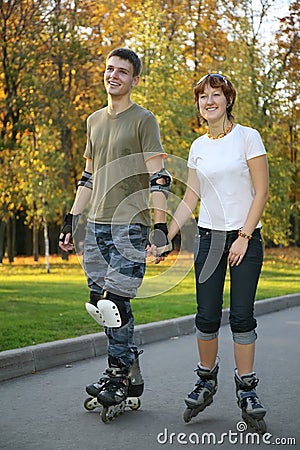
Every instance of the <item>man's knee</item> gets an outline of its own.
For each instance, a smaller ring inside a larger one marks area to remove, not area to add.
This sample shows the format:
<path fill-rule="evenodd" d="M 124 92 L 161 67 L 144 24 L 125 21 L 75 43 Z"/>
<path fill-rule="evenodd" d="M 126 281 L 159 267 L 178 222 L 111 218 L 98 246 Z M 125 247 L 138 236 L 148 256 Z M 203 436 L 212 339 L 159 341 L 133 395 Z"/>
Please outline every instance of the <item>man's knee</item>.
<path fill-rule="evenodd" d="M 90 291 L 90 298 L 89 303 L 96 307 L 97 307 L 97 305 L 98 301 L 102 299 L 102 295 L 104 295 L 100 293 L 95 291 Z"/>
<path fill-rule="evenodd" d="M 115 304 L 119 312 L 121 320 L 121 326 L 122 326 L 126 325 L 133 316 L 131 307 L 130 302 L 130 298 L 128 297 L 123 296 L 119 295 L 106 291 L 104 294 L 103 299 L 109 300 Z"/>
<path fill-rule="evenodd" d="M 130 298 L 108 292 L 106 292 L 102 295 L 99 293 L 92 291 L 90 293 L 90 299 L 89 303 L 86 303 L 86 310 L 101 326 L 115 328 L 120 328 L 126 325 L 133 316 L 130 303 Z"/>

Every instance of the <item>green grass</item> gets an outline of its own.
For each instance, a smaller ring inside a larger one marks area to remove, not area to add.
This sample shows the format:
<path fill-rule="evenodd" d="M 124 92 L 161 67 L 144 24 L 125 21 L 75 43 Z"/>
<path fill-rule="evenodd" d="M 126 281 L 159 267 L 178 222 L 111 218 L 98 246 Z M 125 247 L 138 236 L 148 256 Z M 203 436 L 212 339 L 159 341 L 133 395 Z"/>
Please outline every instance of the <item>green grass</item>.
<path fill-rule="evenodd" d="M 60 259 L 52 257 L 50 274 L 46 273 L 43 263 L 33 263 L 31 259 L 18 259 L 12 264 L 4 263 L 0 268 L 0 351 L 97 332 L 101 330 L 85 311 L 84 303 L 88 298 L 88 290 L 82 268 L 75 256 L 65 263 Z M 141 290 L 141 297 L 132 301 L 136 324 L 140 324 L 188 315 L 195 313 L 195 298 L 194 277 L 191 255 L 178 259 L 168 257 L 161 265 L 148 264 L 145 281 L 146 289 Z M 296 249 L 277 249 L 267 252 L 257 294 L 257 300 L 293 293 L 300 292 L 299 266 Z M 229 297 L 229 284 L 227 278 L 224 296 L 224 308 L 228 307 Z"/>

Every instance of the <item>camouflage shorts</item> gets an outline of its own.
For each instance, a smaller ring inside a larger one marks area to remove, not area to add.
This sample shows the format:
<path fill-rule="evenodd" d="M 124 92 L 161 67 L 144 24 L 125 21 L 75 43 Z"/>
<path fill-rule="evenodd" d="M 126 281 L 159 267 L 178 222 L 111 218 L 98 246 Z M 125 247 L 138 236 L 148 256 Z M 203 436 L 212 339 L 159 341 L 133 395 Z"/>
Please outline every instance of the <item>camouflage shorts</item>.
<path fill-rule="evenodd" d="M 146 252 L 145 248 L 149 237 L 150 228 L 140 224 L 121 225 L 99 224 L 88 222 L 84 248 L 83 262 L 89 288 L 94 291 L 101 293 L 108 291 L 126 297 L 133 298 L 137 295 L 137 290 L 141 284 L 145 273 L 146 261 Z"/>

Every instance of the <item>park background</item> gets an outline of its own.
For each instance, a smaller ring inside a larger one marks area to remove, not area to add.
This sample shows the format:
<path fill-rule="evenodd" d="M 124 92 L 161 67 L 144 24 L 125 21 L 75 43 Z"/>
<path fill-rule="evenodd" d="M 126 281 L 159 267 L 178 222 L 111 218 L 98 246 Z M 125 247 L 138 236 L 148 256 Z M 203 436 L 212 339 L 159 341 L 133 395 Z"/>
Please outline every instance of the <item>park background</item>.
<path fill-rule="evenodd" d="M 2 350 L 99 331 L 98 325 L 89 318 L 83 306 L 87 291 L 82 269 L 76 256 L 61 255 L 58 251 L 58 237 L 64 215 L 70 208 L 84 164 L 83 155 L 86 138 L 86 117 L 106 105 L 106 95 L 103 85 L 103 76 L 106 54 L 115 47 L 128 46 L 139 54 L 144 64 L 140 83 L 133 93 L 133 100 L 154 112 L 160 125 L 162 142 L 172 161 L 180 160 L 185 166 L 191 142 L 206 131 L 200 124 L 193 100 L 192 87 L 198 79 L 208 72 L 219 72 L 231 79 L 237 89 L 237 101 L 234 109 L 235 121 L 257 129 L 261 134 L 267 150 L 270 168 L 270 197 L 263 219 L 263 235 L 266 248 L 266 258 L 257 299 L 299 292 L 299 172 L 297 161 L 299 151 L 300 5 L 298 1 L 262 0 L 101 0 L 0 0 L 0 265 L 1 284 L 0 289 L 0 341 Z M 138 299 L 134 303 L 137 324 L 190 314 L 195 311 L 194 287 L 191 254 L 182 251 L 180 275 L 168 269 L 176 262 L 177 255 L 170 257 L 160 268 L 150 265 L 145 276 L 152 277 L 166 270 L 174 288 L 155 297 Z M 174 171 L 173 197 L 179 200 L 183 196 L 185 174 Z M 229 305 L 227 288 L 224 306 Z M 170 213 L 175 209 L 171 200 Z"/>
<path fill-rule="evenodd" d="M 186 160 L 191 142 L 206 130 L 200 126 L 193 100 L 192 87 L 199 78 L 209 72 L 221 72 L 232 80 L 237 89 L 237 101 L 234 110 L 235 120 L 244 125 L 259 129 L 267 150 L 270 167 L 270 197 L 263 220 L 263 232 L 267 244 L 288 246 L 299 243 L 299 171 L 297 167 L 297 156 L 299 152 L 300 6 L 299 1 L 260 0 L 225 1 L 213 0 L 101 0 L 0 0 L 0 54 L 1 62 L 0 85 L 0 202 L 1 206 L 0 229 L 0 262 L 6 254 L 11 263 L 16 255 L 33 255 L 35 260 L 45 252 L 45 230 L 49 241 L 49 254 L 58 253 L 57 238 L 64 214 L 70 207 L 84 166 L 83 153 L 85 147 L 86 117 L 106 105 L 106 95 L 102 81 L 106 55 L 113 47 L 129 46 L 141 56 L 143 63 L 142 79 L 133 96 L 134 100 L 154 112 L 160 124 L 162 141 L 166 152 Z M 180 197 L 185 189 L 182 183 L 177 183 L 176 174 L 172 190 Z"/>

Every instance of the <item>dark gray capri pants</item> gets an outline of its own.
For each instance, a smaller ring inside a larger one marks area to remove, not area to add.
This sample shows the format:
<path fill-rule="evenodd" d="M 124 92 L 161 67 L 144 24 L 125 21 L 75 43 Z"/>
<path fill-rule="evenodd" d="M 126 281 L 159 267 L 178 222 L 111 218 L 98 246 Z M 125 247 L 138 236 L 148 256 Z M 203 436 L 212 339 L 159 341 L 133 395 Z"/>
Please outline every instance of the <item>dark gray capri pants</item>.
<path fill-rule="evenodd" d="M 224 284 L 228 263 L 229 249 L 238 236 L 238 230 L 224 232 L 211 230 L 199 227 L 199 233 L 196 239 L 194 264 L 196 281 L 197 311 L 195 320 L 198 338 L 205 340 L 211 340 L 217 337 L 221 322 Z M 263 248 L 260 228 L 255 229 L 249 242 L 247 251 L 241 263 L 237 266 L 230 267 L 230 312 L 229 321 L 234 341 L 243 344 L 248 344 L 254 342 L 257 336 L 255 330 L 257 323 L 254 317 L 254 300 L 263 260 Z"/>

